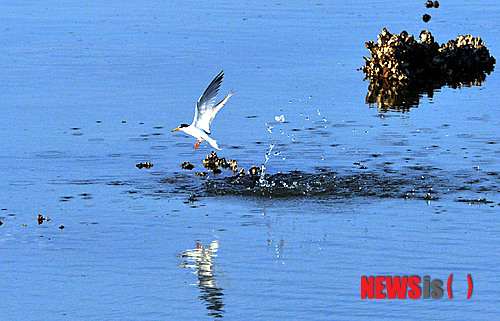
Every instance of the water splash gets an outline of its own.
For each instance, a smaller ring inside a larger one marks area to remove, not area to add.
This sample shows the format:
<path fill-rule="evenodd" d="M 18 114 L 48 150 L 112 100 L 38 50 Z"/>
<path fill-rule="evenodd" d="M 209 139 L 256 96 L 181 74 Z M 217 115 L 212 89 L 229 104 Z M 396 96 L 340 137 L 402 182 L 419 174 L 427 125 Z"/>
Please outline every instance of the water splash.
<path fill-rule="evenodd" d="M 276 116 L 275 117 L 275 121 L 280 122 L 284 122 L 285 120 L 285 118 L 283 114 L 282 115 Z"/>
<path fill-rule="evenodd" d="M 270 148 L 266 154 L 265 155 L 265 160 L 261 167 L 261 171 L 259 181 L 259 186 L 262 187 L 268 187 L 268 183 L 266 179 L 265 178 L 265 173 L 266 165 L 268 162 L 273 149 L 274 149 L 275 144 L 274 142 L 270 144 Z"/>

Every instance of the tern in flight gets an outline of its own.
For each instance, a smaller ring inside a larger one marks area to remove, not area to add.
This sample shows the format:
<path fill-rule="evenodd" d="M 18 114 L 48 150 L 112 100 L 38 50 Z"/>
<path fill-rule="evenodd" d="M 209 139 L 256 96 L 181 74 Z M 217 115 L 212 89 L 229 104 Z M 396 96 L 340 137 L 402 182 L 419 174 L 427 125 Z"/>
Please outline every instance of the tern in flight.
<path fill-rule="evenodd" d="M 223 79 L 224 74 L 222 70 L 212 81 L 198 101 L 196 105 L 194 119 L 191 125 L 182 124 L 177 128 L 173 129 L 172 132 L 180 130 L 194 137 L 198 140 L 194 147 L 196 150 L 203 140 L 208 142 L 212 146 L 218 150 L 221 150 L 215 140 L 210 137 L 210 125 L 218 111 L 222 108 L 233 93 L 232 91 L 220 102 L 215 106 L 216 97 Z"/>

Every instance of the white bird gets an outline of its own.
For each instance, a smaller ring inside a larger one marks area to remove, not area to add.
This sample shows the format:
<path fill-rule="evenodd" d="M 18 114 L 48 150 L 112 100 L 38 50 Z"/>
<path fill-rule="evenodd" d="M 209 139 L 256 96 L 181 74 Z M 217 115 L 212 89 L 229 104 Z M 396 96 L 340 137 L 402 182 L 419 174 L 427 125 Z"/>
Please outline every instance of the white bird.
<path fill-rule="evenodd" d="M 194 119 L 191 125 L 183 124 L 172 130 L 172 132 L 180 130 L 194 137 L 198 140 L 194 147 L 196 150 L 201 142 L 205 140 L 212 146 L 218 150 L 222 150 L 218 146 L 217 141 L 210 137 L 210 125 L 218 111 L 222 108 L 233 93 L 232 91 L 220 102 L 216 106 L 215 103 L 216 97 L 224 75 L 222 70 L 212 81 L 198 101 L 196 105 Z"/>

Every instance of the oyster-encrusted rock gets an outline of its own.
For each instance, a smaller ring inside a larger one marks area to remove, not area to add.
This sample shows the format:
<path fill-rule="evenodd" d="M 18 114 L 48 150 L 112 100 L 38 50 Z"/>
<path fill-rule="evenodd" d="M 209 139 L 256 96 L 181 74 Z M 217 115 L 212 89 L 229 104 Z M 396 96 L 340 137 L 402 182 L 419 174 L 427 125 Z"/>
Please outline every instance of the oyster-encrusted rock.
<path fill-rule="evenodd" d="M 493 69 L 496 61 L 480 38 L 469 35 L 463 36 L 458 36 L 455 40 L 451 40 L 444 44 L 440 45 L 435 41 L 430 31 L 424 29 L 419 36 L 419 42 L 405 31 L 398 34 L 392 34 L 384 28 L 378 37 L 377 42 L 370 41 L 365 43 L 371 54 L 371 58 L 364 57 L 365 65 L 361 69 L 369 79 L 380 79 L 397 80 L 404 83 L 414 80 L 431 77 L 435 78 L 452 79 L 463 75 L 480 71 L 490 73 Z"/>
<path fill-rule="evenodd" d="M 469 35 L 461 36 L 444 44 L 439 45 L 428 30 L 423 30 L 416 41 L 412 35 L 403 30 L 400 34 L 392 34 L 384 28 L 378 37 L 377 42 L 366 42 L 366 46 L 371 54 L 371 58 L 364 57 L 365 65 L 361 69 L 370 81 L 366 102 L 370 104 L 377 104 L 382 110 L 391 109 L 406 110 L 418 104 L 420 97 L 424 93 L 432 97 L 433 91 L 444 86 L 457 87 L 479 85 L 485 81 L 487 75 L 494 69 L 495 59 L 489 52 L 481 38 Z"/>

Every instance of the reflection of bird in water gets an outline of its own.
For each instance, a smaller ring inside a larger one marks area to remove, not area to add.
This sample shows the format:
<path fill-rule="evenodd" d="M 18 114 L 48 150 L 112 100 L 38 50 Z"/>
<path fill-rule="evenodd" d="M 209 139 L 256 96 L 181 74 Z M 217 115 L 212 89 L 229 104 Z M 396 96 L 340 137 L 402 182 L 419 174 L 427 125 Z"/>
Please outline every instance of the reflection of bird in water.
<path fill-rule="evenodd" d="M 210 137 L 210 125 L 218 111 L 222 108 L 233 93 L 232 91 L 220 102 L 214 107 L 216 97 L 224 75 L 222 70 L 213 80 L 199 99 L 196 105 L 194 119 L 191 125 L 183 124 L 171 131 L 175 131 L 180 130 L 194 137 L 199 141 L 194 145 L 195 150 L 203 140 L 207 141 L 210 145 L 219 150 L 220 150 L 216 141 Z"/>
<path fill-rule="evenodd" d="M 218 241 L 214 240 L 209 246 L 204 246 L 198 242 L 196 245 L 196 249 L 188 250 L 179 255 L 187 261 L 179 265 L 182 267 L 194 269 L 194 273 L 198 275 L 198 280 L 197 284 L 201 292 L 200 299 L 206 302 L 206 308 L 210 311 L 209 315 L 216 317 L 221 317 L 224 312 L 223 308 L 224 304 L 222 300 L 223 295 L 222 288 L 218 287 L 216 281 L 213 267 L 215 266 L 211 259 L 217 256 L 216 253 L 218 249 Z"/>

